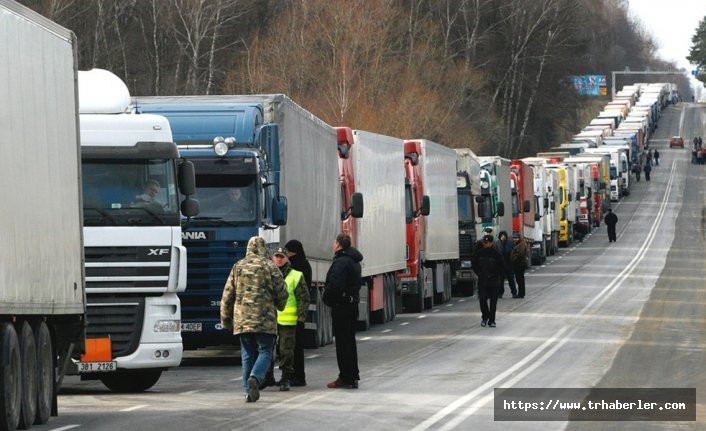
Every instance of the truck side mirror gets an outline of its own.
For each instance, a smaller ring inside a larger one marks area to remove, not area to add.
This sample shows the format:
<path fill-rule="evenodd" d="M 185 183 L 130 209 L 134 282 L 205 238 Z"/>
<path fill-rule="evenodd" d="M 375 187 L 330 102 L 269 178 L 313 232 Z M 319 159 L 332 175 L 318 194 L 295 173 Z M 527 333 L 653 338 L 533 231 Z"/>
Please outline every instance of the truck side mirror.
<path fill-rule="evenodd" d="M 428 216 L 430 213 L 430 199 L 428 195 L 423 195 L 422 198 L 421 210 L 421 214 L 424 216 Z"/>
<path fill-rule="evenodd" d="M 277 196 L 272 199 L 272 224 L 278 226 L 282 226 L 287 224 L 288 211 L 287 198 L 282 196 Z"/>
<path fill-rule="evenodd" d="M 188 196 L 181 202 L 181 212 L 183 216 L 189 217 L 193 217 L 198 214 L 200 210 L 198 201 Z"/>
<path fill-rule="evenodd" d="M 362 193 L 356 192 L 351 195 L 351 215 L 355 218 L 359 218 L 363 217 L 364 211 L 364 202 Z"/>
<path fill-rule="evenodd" d="M 535 213 L 534 221 L 535 220 L 537 222 L 541 220 L 541 217 L 539 213 Z"/>
<path fill-rule="evenodd" d="M 180 163 L 178 169 L 178 173 L 179 189 L 183 195 L 191 195 L 195 193 L 195 171 L 193 163 L 190 161 L 183 159 L 182 163 Z"/>
<path fill-rule="evenodd" d="M 529 200 L 525 200 L 523 206 L 523 212 L 529 212 L 531 209 L 530 202 Z"/>
<path fill-rule="evenodd" d="M 504 216 L 504 203 L 502 202 L 498 202 L 497 213 L 498 216 L 500 217 Z"/>
<path fill-rule="evenodd" d="M 545 209 L 549 207 L 549 199 L 545 197 L 543 202 L 543 206 Z"/>
<path fill-rule="evenodd" d="M 573 199 L 572 193 L 568 193 L 568 200 L 570 203 Z"/>
<path fill-rule="evenodd" d="M 555 202 L 553 201 L 551 202 L 550 203 L 550 208 L 551 210 L 555 210 Z"/>

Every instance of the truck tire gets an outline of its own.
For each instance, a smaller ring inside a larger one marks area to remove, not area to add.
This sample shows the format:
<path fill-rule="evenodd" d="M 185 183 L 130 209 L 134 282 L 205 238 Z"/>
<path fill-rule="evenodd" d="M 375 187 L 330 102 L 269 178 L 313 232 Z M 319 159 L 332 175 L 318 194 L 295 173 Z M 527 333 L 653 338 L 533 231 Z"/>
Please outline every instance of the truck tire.
<path fill-rule="evenodd" d="M 29 429 L 35 421 L 37 406 L 37 358 L 35 340 L 33 332 L 28 322 L 24 320 L 19 327 L 19 341 L 21 361 L 21 384 L 22 388 L 20 416 L 18 429 Z"/>
<path fill-rule="evenodd" d="M 21 363 L 20 348 L 16 332 L 12 324 L 0 323 L 0 431 L 15 430 L 19 423 L 21 406 Z"/>
<path fill-rule="evenodd" d="M 143 392 L 149 389 L 156 384 L 160 377 L 162 372 L 161 370 L 147 369 L 149 370 L 119 371 L 105 375 L 100 377 L 101 382 L 113 392 L 122 393 L 134 393 Z"/>
<path fill-rule="evenodd" d="M 34 326 L 35 345 L 37 352 L 37 409 L 34 424 L 39 425 L 47 423 L 50 416 L 55 394 L 54 387 L 54 372 L 53 349 L 51 335 L 45 322 L 40 322 Z"/>

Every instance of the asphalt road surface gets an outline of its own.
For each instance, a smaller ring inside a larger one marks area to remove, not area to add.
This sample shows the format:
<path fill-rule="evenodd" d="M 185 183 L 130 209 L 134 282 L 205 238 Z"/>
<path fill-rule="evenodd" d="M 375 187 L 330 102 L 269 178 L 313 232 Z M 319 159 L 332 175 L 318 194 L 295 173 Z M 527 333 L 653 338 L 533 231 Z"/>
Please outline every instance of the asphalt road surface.
<path fill-rule="evenodd" d="M 496 328 L 481 328 L 477 298 L 456 298 L 422 314 L 401 314 L 395 321 L 358 334 L 361 380 L 359 390 L 327 389 L 325 385 L 337 376 L 334 346 L 306 351 L 307 387 L 282 392 L 267 388 L 257 403 L 244 403 L 239 362 L 232 359 L 187 360 L 180 368 L 165 373 L 153 389 L 141 394 L 121 395 L 108 392 L 99 382 L 82 382 L 73 376 L 66 379 L 59 400 L 60 415 L 36 430 L 267 430 L 271 429 L 470 430 L 655 429 L 706 430 L 706 231 L 706 166 L 691 166 L 689 149 L 668 149 L 668 137 L 680 134 L 689 142 L 694 135 L 706 135 L 706 106 L 685 103 L 665 110 L 651 146 L 660 150 L 662 163 L 653 170 L 652 181 L 633 184 L 631 195 L 613 206 L 619 218 L 617 243 L 608 243 L 605 226 L 596 230 L 582 242 L 563 249 L 540 267 L 532 267 L 527 274 L 527 296 L 523 299 L 500 299 Z M 547 388 L 696 388 L 697 405 L 696 422 L 660 422 L 494 421 L 493 388 Z"/>

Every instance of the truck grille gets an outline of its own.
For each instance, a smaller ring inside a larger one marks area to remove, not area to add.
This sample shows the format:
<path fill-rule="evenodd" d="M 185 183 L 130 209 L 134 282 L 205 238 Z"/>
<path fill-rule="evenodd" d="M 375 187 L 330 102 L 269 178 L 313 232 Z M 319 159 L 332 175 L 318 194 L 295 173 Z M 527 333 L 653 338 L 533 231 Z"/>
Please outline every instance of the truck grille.
<path fill-rule="evenodd" d="M 153 288 L 158 291 L 168 288 L 171 254 L 171 246 L 148 246 L 146 247 L 85 247 L 86 275 L 86 286 L 87 290 L 106 288 Z"/>
<path fill-rule="evenodd" d="M 459 234 L 459 254 L 460 258 L 470 258 L 472 254 L 473 250 L 474 242 L 474 235 L 468 234 Z"/>
<path fill-rule="evenodd" d="M 113 358 L 131 355 L 138 347 L 143 324 L 144 310 L 144 298 L 139 297 L 99 298 L 88 297 L 87 318 L 88 324 L 86 332 L 87 338 L 109 337 L 111 341 L 112 353 Z"/>

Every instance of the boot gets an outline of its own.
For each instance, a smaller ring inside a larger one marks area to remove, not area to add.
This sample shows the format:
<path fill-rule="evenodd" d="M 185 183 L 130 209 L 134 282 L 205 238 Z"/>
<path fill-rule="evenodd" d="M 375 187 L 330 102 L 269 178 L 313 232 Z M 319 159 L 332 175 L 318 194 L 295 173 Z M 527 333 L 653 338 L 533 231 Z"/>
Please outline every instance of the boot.
<path fill-rule="evenodd" d="M 283 374 L 281 379 L 279 383 L 279 390 L 282 391 L 289 391 L 290 389 L 290 385 L 289 376 L 285 374 Z"/>

